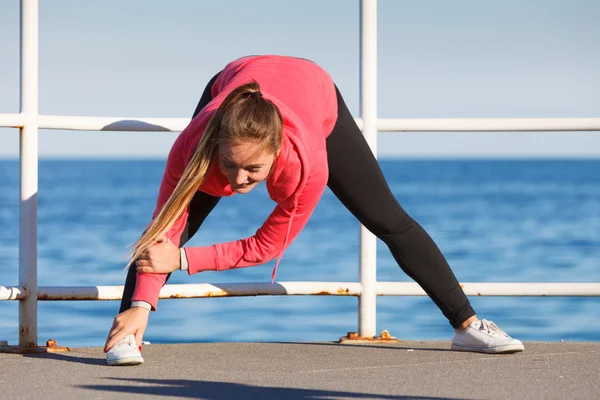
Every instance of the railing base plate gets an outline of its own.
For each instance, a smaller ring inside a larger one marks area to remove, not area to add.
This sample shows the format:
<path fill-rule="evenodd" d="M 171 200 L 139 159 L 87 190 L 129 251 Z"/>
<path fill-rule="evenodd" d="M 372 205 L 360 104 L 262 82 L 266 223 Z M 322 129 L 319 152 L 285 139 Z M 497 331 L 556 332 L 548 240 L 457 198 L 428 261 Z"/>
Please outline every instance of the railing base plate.
<path fill-rule="evenodd" d="M 39 353 L 49 353 L 66 352 L 71 350 L 67 347 L 63 346 L 58 346 L 55 341 L 51 339 L 47 341 L 46 346 L 29 347 L 9 346 L 6 341 L 0 341 L 0 353 L 24 354 Z"/>
<path fill-rule="evenodd" d="M 391 336 L 387 330 L 383 330 L 379 336 L 371 337 L 363 337 L 359 336 L 356 332 L 348 332 L 348 335 L 340 338 L 338 343 L 343 344 L 375 344 L 394 343 L 398 343 L 401 341 L 394 337 Z"/>

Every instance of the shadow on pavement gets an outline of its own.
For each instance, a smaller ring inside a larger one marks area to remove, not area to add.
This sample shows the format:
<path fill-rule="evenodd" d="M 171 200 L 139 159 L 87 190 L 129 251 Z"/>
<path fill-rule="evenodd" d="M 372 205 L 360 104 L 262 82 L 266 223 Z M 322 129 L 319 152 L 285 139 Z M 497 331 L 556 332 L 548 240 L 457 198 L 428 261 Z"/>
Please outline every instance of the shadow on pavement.
<path fill-rule="evenodd" d="M 51 353 L 29 354 L 24 354 L 23 357 L 30 358 L 49 359 L 68 362 L 72 362 L 80 364 L 107 366 L 105 358 L 98 358 L 80 357 L 74 356 L 70 353 Z"/>
<path fill-rule="evenodd" d="M 333 400 L 341 398 L 355 399 L 392 400 L 417 399 L 448 399 L 448 398 L 413 396 L 383 395 L 377 394 L 345 392 L 313 389 L 309 389 L 255 386 L 235 383 L 207 381 L 146 379 L 107 378 L 112 380 L 123 381 L 123 385 L 80 385 L 76 387 L 90 390 L 129 394 L 135 394 L 159 396 L 172 396 L 210 400 L 229 400 L 234 399 L 259 400 Z"/>
<path fill-rule="evenodd" d="M 299 342 L 265 342 L 263 343 L 274 344 L 297 345 L 308 346 L 335 346 L 344 348 L 345 347 L 372 348 L 382 349 L 397 350 L 401 350 L 408 351 L 406 350 L 422 351 L 445 352 L 451 352 L 458 353 L 448 348 L 435 348 L 415 347 L 411 347 L 403 346 L 402 341 L 398 344 L 399 343 L 390 344 L 386 343 L 376 344 L 351 344 L 353 343 L 344 344 L 333 342 L 322 342 L 318 343 L 306 342 L 307 343 Z"/>

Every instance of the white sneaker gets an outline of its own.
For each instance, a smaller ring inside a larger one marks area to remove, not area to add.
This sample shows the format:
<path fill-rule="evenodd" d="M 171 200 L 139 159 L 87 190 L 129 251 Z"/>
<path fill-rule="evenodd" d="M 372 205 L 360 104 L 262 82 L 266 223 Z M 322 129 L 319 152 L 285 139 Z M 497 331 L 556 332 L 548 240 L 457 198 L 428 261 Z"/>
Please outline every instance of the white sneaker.
<path fill-rule="evenodd" d="M 122 339 L 109 349 L 106 357 L 108 366 L 122 366 L 142 364 L 144 361 L 142 357 L 141 352 L 137 345 L 135 337 L 133 334 L 129 334 Z"/>
<path fill-rule="evenodd" d="M 519 340 L 511 338 L 494 323 L 485 319 L 473 322 L 465 329 L 455 329 L 452 340 L 451 349 L 458 351 L 468 351 L 486 353 L 510 353 L 519 352 L 524 350 L 524 346 Z"/>

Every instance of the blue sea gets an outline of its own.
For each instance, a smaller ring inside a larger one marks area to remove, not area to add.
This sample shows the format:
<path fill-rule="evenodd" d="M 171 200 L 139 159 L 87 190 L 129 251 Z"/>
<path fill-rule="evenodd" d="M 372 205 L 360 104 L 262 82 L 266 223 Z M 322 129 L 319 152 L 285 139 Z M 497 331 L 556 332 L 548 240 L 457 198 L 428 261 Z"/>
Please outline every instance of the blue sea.
<path fill-rule="evenodd" d="M 600 282 L 600 160 L 481 160 L 417 161 L 383 160 L 381 166 L 393 192 L 405 209 L 430 233 L 447 258 L 460 282 Z M 65 160 L 41 160 L 39 167 L 39 286 L 122 285 L 126 276 L 123 271 L 126 249 L 139 235 L 151 216 L 165 161 Z M 331 341 L 357 329 L 357 299 L 316 296 L 264 297 L 162 300 L 152 317 L 144 339 L 154 343 L 221 341 Z M 358 223 L 327 189 L 310 222 L 285 254 L 277 276 L 280 281 L 358 281 Z M 493 320 L 512 336 L 523 340 L 564 341 L 600 341 L 600 298 L 534 297 L 471 297 L 478 316 Z M 102 346 L 118 308 L 117 301 L 39 302 L 39 343 L 51 338 L 66 346 Z M 251 236 L 274 207 L 263 186 L 248 194 L 223 198 L 189 245 L 206 245 Z M 378 297 L 377 330 L 386 329 L 400 339 L 450 339 L 452 329 L 428 297 Z M 0 160 L 0 286 L 18 286 L 19 161 Z M 225 272 L 207 272 L 195 275 L 175 274 L 170 283 L 268 282 L 273 263 L 261 266 Z M 0 338 L 14 345 L 18 340 L 18 302 L 0 302 Z M 377 277 L 379 281 L 410 281 L 379 241 Z"/>

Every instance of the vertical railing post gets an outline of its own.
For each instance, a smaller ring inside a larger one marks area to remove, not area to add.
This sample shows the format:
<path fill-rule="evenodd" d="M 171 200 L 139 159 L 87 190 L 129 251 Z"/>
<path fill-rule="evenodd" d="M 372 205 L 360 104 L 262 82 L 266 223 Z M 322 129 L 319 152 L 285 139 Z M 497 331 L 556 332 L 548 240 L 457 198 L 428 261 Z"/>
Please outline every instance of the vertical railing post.
<path fill-rule="evenodd" d="M 24 124 L 20 131 L 20 214 L 19 237 L 19 286 L 24 287 L 28 293 L 28 297 L 19 301 L 19 347 L 37 347 L 37 203 L 38 181 L 38 32 L 38 0 L 21 0 L 20 14 L 21 20 L 20 37 L 20 111 L 24 118 Z"/>
<path fill-rule="evenodd" d="M 377 0 L 360 0 L 360 32 L 361 36 L 360 45 L 360 116 L 363 122 L 363 133 L 374 154 L 377 155 Z M 360 231 L 360 281 L 362 285 L 362 292 L 359 298 L 359 336 L 374 336 L 376 332 L 376 238 L 361 224 Z"/>

